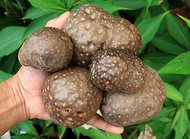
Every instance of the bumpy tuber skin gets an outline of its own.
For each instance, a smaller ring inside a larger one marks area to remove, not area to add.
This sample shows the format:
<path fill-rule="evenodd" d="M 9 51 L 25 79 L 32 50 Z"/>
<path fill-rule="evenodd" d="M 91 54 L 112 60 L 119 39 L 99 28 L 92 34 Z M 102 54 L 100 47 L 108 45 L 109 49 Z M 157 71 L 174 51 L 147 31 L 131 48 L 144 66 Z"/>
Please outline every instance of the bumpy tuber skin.
<path fill-rule="evenodd" d="M 30 36 L 28 37 L 21 47 L 18 54 L 18 58 L 20 62 L 22 65 L 34 67 L 34 68 L 49 72 L 54 72 L 67 66 L 71 60 L 72 59 L 73 51 L 73 46 L 71 41 L 68 35 L 63 31 L 59 29 L 51 27 L 45 27 L 36 31 Z"/>
<path fill-rule="evenodd" d="M 99 108 L 102 100 L 102 90 L 98 89 L 90 80 L 89 71 L 83 68 L 75 67 L 70 67 L 54 73 L 54 74 L 50 75 L 45 83 L 43 91 L 43 97 L 47 111 L 52 119 L 53 119 L 58 123 L 66 127 L 70 128 L 77 127 L 82 125 L 91 119 Z"/>
<path fill-rule="evenodd" d="M 130 53 L 131 52 L 127 50 L 117 49 L 105 49 L 107 50 L 102 50 L 96 53 L 93 58 L 91 63 L 90 68 L 91 79 L 94 84 L 103 90 L 106 91 L 111 92 L 109 91 L 116 92 L 130 93 L 134 92 L 140 87 L 144 84 L 145 72 L 144 64 L 142 62 L 138 57 Z"/>
<path fill-rule="evenodd" d="M 64 30 L 68 33 L 72 40 L 74 44 L 74 61 L 76 65 L 87 67 L 91 61 L 91 57 L 97 52 L 102 49 L 115 48 L 128 49 L 134 54 L 136 54 L 139 49 L 140 49 L 142 45 L 141 42 L 141 38 L 139 33 L 137 29 L 134 25 L 124 18 L 116 17 L 108 13 L 102 9 L 96 6 L 87 4 L 81 7 L 74 12 L 73 12 L 71 16 L 66 23 L 65 26 Z"/>
<path fill-rule="evenodd" d="M 157 73 L 151 68 L 147 66 L 146 67 L 146 76 L 144 85 L 140 88 L 134 93 L 129 94 L 117 92 L 113 93 L 104 93 L 104 96 L 102 104 L 100 108 L 102 114 L 104 119 L 108 122 L 114 125 L 121 126 L 127 126 L 136 124 L 147 121 L 156 116 L 156 115 L 161 109 L 163 105 L 163 103 L 166 97 L 165 94 L 165 89 L 162 81 Z"/>

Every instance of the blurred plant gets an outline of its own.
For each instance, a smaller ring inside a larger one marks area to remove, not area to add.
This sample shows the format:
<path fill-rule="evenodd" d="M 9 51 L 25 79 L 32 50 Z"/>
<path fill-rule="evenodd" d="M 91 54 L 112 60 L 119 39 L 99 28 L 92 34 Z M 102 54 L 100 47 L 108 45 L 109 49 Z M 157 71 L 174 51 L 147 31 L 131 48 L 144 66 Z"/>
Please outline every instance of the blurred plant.
<path fill-rule="evenodd" d="M 131 0 L 30 0 L 26 1 L 22 0 L 2 0 L 0 3 L 0 59 L 0 80 L 3 81 L 9 78 L 17 72 L 20 67 L 17 57 L 17 51 L 23 42 L 31 33 L 45 25 L 47 21 L 58 16 L 66 11 L 73 11 L 85 4 L 93 4 L 99 6 L 112 14 L 126 18 L 133 23 L 139 30 L 141 34 L 143 46 L 137 55 L 142 59 L 144 63 L 155 69 L 159 74 L 163 80 L 166 88 L 167 98 L 161 111 L 156 117 L 149 121 L 137 125 L 125 127 L 125 132 L 120 135 L 116 135 L 105 132 L 95 128 L 86 129 L 83 127 L 68 129 L 62 126 L 54 124 L 52 121 L 37 120 L 39 119 L 28 120 L 17 125 L 11 130 L 12 138 L 20 139 L 24 138 L 56 138 L 93 139 L 127 139 L 138 138 L 140 131 L 144 130 L 146 123 L 150 126 L 158 139 L 186 139 L 190 138 L 190 86 L 190 35 L 189 31 L 190 23 L 189 14 L 190 0 L 178 0 L 174 1 L 170 0 L 136 0 L 135 2 Z"/>
<path fill-rule="evenodd" d="M 3 29 L 5 27 L 10 26 L 14 25 L 12 26 L 18 25 L 20 26 L 27 25 L 28 22 L 27 21 L 22 19 L 22 18 L 24 15 L 26 11 L 30 6 L 30 3 L 28 1 L 22 0 L 1 0 L 0 3 L 0 20 L 1 18 L 0 25 L 0 29 Z"/>

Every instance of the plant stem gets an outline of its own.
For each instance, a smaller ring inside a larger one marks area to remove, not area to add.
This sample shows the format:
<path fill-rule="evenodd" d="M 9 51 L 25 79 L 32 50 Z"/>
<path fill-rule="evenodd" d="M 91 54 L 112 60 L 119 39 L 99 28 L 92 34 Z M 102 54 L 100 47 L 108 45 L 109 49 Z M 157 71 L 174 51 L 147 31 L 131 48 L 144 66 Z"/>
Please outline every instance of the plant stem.
<path fill-rule="evenodd" d="M 137 134 L 138 130 L 139 129 L 134 129 L 131 133 L 127 138 L 127 139 L 131 139 Z"/>

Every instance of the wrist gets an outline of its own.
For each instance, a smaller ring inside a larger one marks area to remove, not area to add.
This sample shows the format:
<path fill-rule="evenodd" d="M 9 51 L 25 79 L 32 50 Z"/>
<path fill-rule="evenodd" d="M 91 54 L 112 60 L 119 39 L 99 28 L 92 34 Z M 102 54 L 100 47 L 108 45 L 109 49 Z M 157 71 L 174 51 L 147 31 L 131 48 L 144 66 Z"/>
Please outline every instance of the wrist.
<path fill-rule="evenodd" d="M 22 84 L 21 84 L 16 76 L 10 79 L 5 82 L 7 85 L 7 91 L 6 91 L 9 96 L 11 102 L 7 105 L 10 105 L 11 108 L 15 110 L 13 111 L 16 116 L 17 122 L 21 122 L 25 120 L 29 119 L 29 115 L 27 111 L 26 104 L 24 97 L 22 94 L 23 88 L 22 89 Z M 12 102 L 12 105 L 9 104 Z"/>
<path fill-rule="evenodd" d="M 27 113 L 25 107 L 25 103 L 22 96 L 20 94 L 18 90 L 19 90 L 19 88 L 17 84 L 17 82 L 13 81 L 16 79 L 12 78 L 8 80 L 0 83 L 0 89 L 1 87 L 0 96 L 0 109 L 1 107 L 0 114 L 0 127 L 4 127 L 2 128 L 0 128 L 0 136 L 15 125 L 27 119 L 28 118 Z"/>

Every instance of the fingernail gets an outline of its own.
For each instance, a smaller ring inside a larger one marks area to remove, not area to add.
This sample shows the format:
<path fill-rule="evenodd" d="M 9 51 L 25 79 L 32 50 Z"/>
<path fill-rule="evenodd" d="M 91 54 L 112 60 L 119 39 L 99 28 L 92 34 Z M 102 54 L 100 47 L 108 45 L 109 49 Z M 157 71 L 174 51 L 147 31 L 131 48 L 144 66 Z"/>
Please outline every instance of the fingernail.
<path fill-rule="evenodd" d="M 65 12 L 58 17 L 62 17 L 71 12 L 67 11 Z"/>

